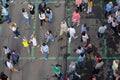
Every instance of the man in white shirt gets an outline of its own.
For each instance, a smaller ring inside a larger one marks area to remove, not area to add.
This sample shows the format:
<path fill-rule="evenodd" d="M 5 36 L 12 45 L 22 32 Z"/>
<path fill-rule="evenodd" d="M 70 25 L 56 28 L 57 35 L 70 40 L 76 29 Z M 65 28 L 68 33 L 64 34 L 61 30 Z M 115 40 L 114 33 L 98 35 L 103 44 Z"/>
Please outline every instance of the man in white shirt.
<path fill-rule="evenodd" d="M 47 46 L 44 42 L 41 46 L 41 50 L 42 54 L 46 55 L 45 56 L 45 59 L 47 62 L 48 58 L 49 50 L 48 44 Z"/>
<path fill-rule="evenodd" d="M 70 35 L 69 39 L 69 43 L 71 43 L 71 40 L 72 38 L 77 39 L 78 37 L 79 36 L 75 36 L 76 32 L 76 29 L 75 31 L 74 26 L 73 26 L 69 28 L 68 29 Z"/>
<path fill-rule="evenodd" d="M 98 38 L 102 38 L 103 34 L 104 36 L 105 31 L 107 28 L 107 26 L 103 24 L 103 25 L 99 27 L 98 32 Z"/>

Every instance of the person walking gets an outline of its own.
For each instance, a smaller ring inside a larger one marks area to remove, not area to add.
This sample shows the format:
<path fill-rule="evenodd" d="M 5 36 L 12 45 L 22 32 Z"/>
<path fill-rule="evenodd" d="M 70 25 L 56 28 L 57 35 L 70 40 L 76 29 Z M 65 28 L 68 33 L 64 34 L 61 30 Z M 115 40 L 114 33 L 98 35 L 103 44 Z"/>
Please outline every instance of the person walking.
<path fill-rule="evenodd" d="M 43 43 L 41 46 L 41 49 L 40 49 L 43 55 L 44 54 L 45 55 L 45 59 L 47 62 L 49 53 L 49 48 L 47 44 Z"/>
<path fill-rule="evenodd" d="M 82 32 L 82 39 L 81 39 L 84 47 L 85 46 L 88 44 L 89 37 L 87 33 L 86 32 Z"/>
<path fill-rule="evenodd" d="M 6 61 L 6 65 L 10 71 L 15 72 L 19 72 L 13 65 L 11 60 L 10 59 Z"/>
<path fill-rule="evenodd" d="M 55 39 L 53 34 L 51 30 L 47 30 L 45 33 L 45 42 L 48 43 L 49 41 L 49 40 L 53 42 L 54 40 Z"/>
<path fill-rule="evenodd" d="M 8 46 L 3 46 L 3 49 L 6 56 L 7 54 L 7 59 L 10 59 L 11 57 L 11 52 L 10 48 L 6 47 Z"/>
<path fill-rule="evenodd" d="M 1 16 L 2 14 L 5 18 L 8 24 L 9 23 L 11 22 L 11 18 L 10 18 L 8 10 L 4 7 L 2 6 Z"/>
<path fill-rule="evenodd" d="M 31 25 L 30 24 L 29 16 L 25 8 L 22 8 L 22 13 L 24 20 L 24 21 L 27 25 Z"/>
<path fill-rule="evenodd" d="M 35 6 L 31 3 L 29 3 L 28 6 L 28 10 L 29 10 L 32 17 L 33 20 L 34 18 L 35 10 Z"/>
<path fill-rule="evenodd" d="M 60 25 L 60 36 L 62 36 L 64 32 L 67 33 L 67 28 L 68 30 L 67 24 L 65 20 L 63 20 Z"/>
<path fill-rule="evenodd" d="M 12 49 L 11 54 L 13 65 L 18 64 L 19 60 L 19 56 L 17 52 L 14 50 L 13 51 Z"/>
<path fill-rule="evenodd" d="M 82 11 L 82 6 L 83 0 L 76 0 L 76 3 L 75 1 L 78 11 L 79 9 L 81 13 Z"/>
<path fill-rule="evenodd" d="M 10 28 L 13 32 L 15 36 L 14 38 L 17 39 L 19 36 L 20 38 L 20 32 L 19 34 L 18 28 L 16 23 L 13 22 L 9 24 L 11 25 L 9 26 Z"/>
<path fill-rule="evenodd" d="M 80 20 L 80 15 L 77 9 L 73 12 L 72 17 L 72 19 L 73 25 L 78 26 L 79 26 Z"/>
<path fill-rule="evenodd" d="M 72 38 L 77 39 L 79 37 L 74 35 L 76 35 L 76 31 L 74 27 L 75 26 L 70 26 L 72 27 L 68 28 L 68 31 L 70 35 L 68 42 L 71 43 L 71 40 Z"/>
<path fill-rule="evenodd" d="M 101 24 L 103 25 L 99 27 L 98 32 L 98 38 L 102 38 L 104 34 L 106 29 L 107 29 L 107 26 L 103 24 Z"/>
<path fill-rule="evenodd" d="M 38 8 L 38 12 L 45 12 L 46 7 L 46 3 L 43 2 L 39 4 Z"/>
<path fill-rule="evenodd" d="M 3 72 L 1 72 L 0 75 L 0 80 L 9 80 L 8 76 Z"/>

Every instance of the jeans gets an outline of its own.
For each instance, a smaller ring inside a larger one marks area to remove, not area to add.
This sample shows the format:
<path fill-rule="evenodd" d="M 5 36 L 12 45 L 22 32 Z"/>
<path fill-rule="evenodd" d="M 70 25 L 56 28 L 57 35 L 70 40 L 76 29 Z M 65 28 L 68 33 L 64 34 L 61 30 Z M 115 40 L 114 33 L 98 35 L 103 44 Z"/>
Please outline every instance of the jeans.
<path fill-rule="evenodd" d="M 24 16 L 24 20 L 27 25 L 29 25 L 29 22 L 30 24 L 29 18 L 25 18 Z"/>
<path fill-rule="evenodd" d="M 46 17 L 47 17 L 49 22 L 52 22 L 52 15 L 53 14 L 49 13 L 50 14 L 46 13 Z"/>
<path fill-rule="evenodd" d="M 48 60 L 48 52 L 44 52 L 45 58 L 45 60 Z"/>
<path fill-rule="evenodd" d="M 8 16 L 10 15 L 6 15 L 5 17 L 6 21 L 8 21 L 9 24 L 11 21 L 10 17 Z"/>
<path fill-rule="evenodd" d="M 18 37 L 20 34 L 16 28 L 16 31 L 12 32 L 15 34 L 15 37 Z"/>
<path fill-rule="evenodd" d="M 101 38 L 103 37 L 103 33 L 98 32 L 98 37 Z"/>

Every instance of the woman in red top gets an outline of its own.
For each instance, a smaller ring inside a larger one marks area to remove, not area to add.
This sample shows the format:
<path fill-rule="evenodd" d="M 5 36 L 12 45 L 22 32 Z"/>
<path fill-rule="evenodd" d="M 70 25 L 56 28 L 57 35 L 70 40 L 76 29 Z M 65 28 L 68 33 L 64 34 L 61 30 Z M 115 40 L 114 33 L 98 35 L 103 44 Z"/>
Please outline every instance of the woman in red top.
<path fill-rule="evenodd" d="M 72 19 L 73 25 L 75 25 L 79 26 L 80 19 L 80 15 L 78 11 L 79 10 L 75 10 L 72 15 Z"/>

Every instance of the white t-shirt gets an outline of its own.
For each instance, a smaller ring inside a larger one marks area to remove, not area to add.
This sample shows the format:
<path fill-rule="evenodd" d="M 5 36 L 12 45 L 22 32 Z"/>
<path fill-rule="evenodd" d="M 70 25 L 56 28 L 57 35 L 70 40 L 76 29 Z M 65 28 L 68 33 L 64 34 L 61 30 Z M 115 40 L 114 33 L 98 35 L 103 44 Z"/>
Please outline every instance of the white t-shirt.
<path fill-rule="evenodd" d="M 13 64 L 7 61 L 7 67 L 11 69 L 12 67 L 13 69 Z"/>
<path fill-rule="evenodd" d="M 87 34 L 84 35 L 86 36 L 82 36 L 82 38 L 83 42 L 87 42 L 88 38 L 89 38 Z"/>
<path fill-rule="evenodd" d="M 23 13 L 23 17 L 27 18 L 28 20 L 29 16 L 27 12 L 23 12 L 22 15 Z"/>
<path fill-rule="evenodd" d="M 73 37 L 76 32 L 74 28 L 68 28 L 70 35 L 70 37 Z"/>
<path fill-rule="evenodd" d="M 44 20 L 45 18 L 45 13 L 40 14 L 42 15 L 39 14 L 39 18 L 40 20 Z"/>
<path fill-rule="evenodd" d="M 32 38 L 31 41 L 33 44 L 33 46 L 37 46 L 37 42 L 36 38 Z"/>
<path fill-rule="evenodd" d="M 103 33 L 104 33 L 107 28 L 106 26 L 103 26 L 99 27 L 99 28 L 98 32 Z"/>

